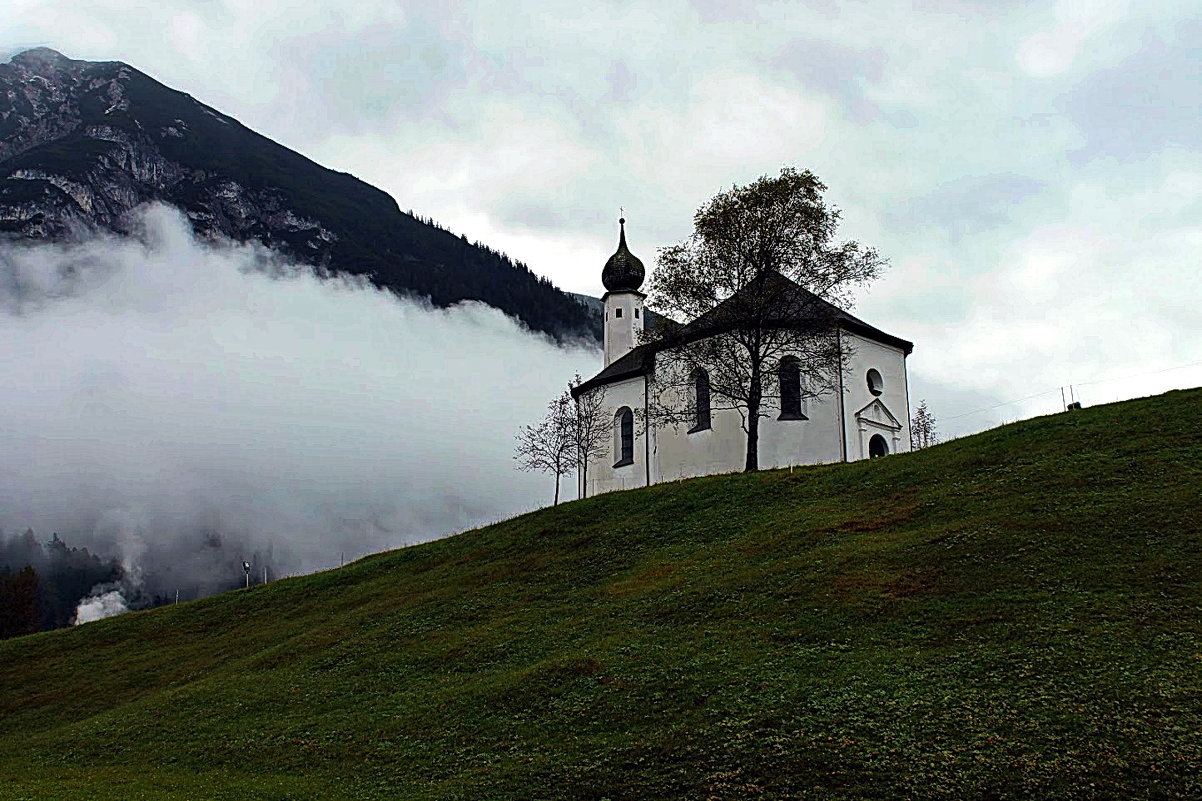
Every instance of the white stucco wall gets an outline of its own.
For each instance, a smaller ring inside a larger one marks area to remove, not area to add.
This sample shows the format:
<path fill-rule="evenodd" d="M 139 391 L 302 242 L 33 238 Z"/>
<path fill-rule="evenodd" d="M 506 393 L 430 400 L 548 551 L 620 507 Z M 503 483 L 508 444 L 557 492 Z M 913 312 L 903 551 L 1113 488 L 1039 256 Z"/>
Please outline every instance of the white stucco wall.
<path fill-rule="evenodd" d="M 746 463 L 747 437 L 740 412 L 732 409 L 715 409 L 711 415 L 711 428 L 689 433 L 687 425 L 679 428 L 661 427 L 654 435 L 655 459 L 653 466 L 653 481 L 668 480 L 718 473 L 742 471 Z M 806 399 L 802 404 L 807 420 L 780 420 L 778 408 L 769 410 L 768 417 L 759 419 L 758 465 L 763 469 L 796 465 L 838 462 L 842 457 L 839 436 L 839 410 L 836 390 L 821 397 Z M 714 406 L 720 405 L 720 399 L 714 398 Z"/>
<path fill-rule="evenodd" d="M 849 365 L 843 380 L 843 426 L 840 425 L 840 401 L 838 388 L 823 396 L 804 400 L 803 410 L 807 420 L 780 420 L 776 409 L 760 421 L 759 466 L 765 468 L 836 462 L 846 459 L 852 461 L 868 457 L 868 443 L 873 433 L 884 435 L 890 453 L 910 451 L 908 392 L 904 351 L 843 331 L 842 341 L 849 354 Z M 612 444 L 604 457 L 590 462 L 586 495 L 646 485 L 650 452 L 650 483 L 742 470 L 745 464 L 746 438 L 740 414 L 734 410 L 713 409 L 710 428 L 689 434 L 688 427 L 659 426 L 644 434 L 635 423 L 634 464 L 613 468 L 616 457 Z M 644 378 L 636 377 L 608 386 L 606 396 L 606 414 L 611 423 L 618 408 L 628 405 L 635 413 L 644 408 Z M 881 395 L 873 395 L 868 386 L 867 373 L 874 368 L 882 378 Z"/>
<path fill-rule="evenodd" d="M 654 449 L 653 480 L 662 481 L 741 470 L 744 464 L 745 440 L 740 425 L 740 416 L 736 411 L 715 409 L 711 414 L 711 428 L 690 433 L 685 425 L 679 427 L 659 426 L 654 433 Z"/>
<path fill-rule="evenodd" d="M 604 305 L 604 366 L 608 366 L 613 362 L 633 349 L 639 333 L 643 330 L 645 312 L 643 307 L 645 296 L 639 292 L 626 290 L 606 293 L 603 299 Z"/>
<path fill-rule="evenodd" d="M 878 433 L 886 438 L 890 453 L 910 451 L 910 441 L 908 396 L 905 355 L 900 349 L 873 341 L 857 335 L 843 332 L 843 343 L 852 353 L 844 380 L 845 426 L 849 461 L 868 457 L 868 441 L 873 433 Z M 893 431 L 886 427 L 857 419 L 857 414 L 878 398 L 901 426 L 900 430 Z M 876 397 L 870 392 L 867 381 L 867 374 L 870 369 L 877 369 L 883 380 L 882 394 Z"/>
<path fill-rule="evenodd" d="M 836 392 L 832 391 L 820 397 L 808 399 L 803 402 L 803 412 L 809 420 L 778 420 L 779 409 L 772 409 L 768 419 L 761 419 L 759 462 L 761 468 L 786 467 L 790 465 L 828 463 L 841 461 L 841 451 L 839 441 L 839 411 Z"/>
<path fill-rule="evenodd" d="M 589 461 L 584 495 L 589 496 L 607 491 L 644 486 L 647 482 L 647 455 L 646 438 L 641 432 L 637 416 L 644 407 L 644 379 L 640 376 L 612 384 L 605 388 L 605 412 L 609 433 L 605 455 Z M 615 442 L 614 432 L 616 412 L 624 406 L 629 407 L 636 415 L 634 434 L 633 463 L 619 467 L 613 467 L 619 456 L 614 450 Z M 578 477 L 578 487 L 582 486 Z"/>

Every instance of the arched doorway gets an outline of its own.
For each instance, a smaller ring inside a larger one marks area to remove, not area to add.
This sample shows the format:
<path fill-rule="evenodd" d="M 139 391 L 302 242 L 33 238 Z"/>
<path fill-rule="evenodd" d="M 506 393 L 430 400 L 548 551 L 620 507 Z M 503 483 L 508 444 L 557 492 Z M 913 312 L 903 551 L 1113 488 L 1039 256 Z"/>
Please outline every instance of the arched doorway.
<path fill-rule="evenodd" d="M 875 458 L 884 456 L 889 453 L 887 442 L 885 438 L 879 434 L 874 434 L 869 441 L 869 458 Z"/>

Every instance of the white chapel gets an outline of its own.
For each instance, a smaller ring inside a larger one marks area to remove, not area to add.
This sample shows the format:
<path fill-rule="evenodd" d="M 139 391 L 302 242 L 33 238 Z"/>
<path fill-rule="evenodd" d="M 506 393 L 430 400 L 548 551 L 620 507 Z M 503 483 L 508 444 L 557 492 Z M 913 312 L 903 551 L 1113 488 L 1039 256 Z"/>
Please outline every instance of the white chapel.
<path fill-rule="evenodd" d="M 604 363 L 602 371 L 572 390 L 578 401 L 589 392 L 603 392 L 605 420 L 612 421 L 612 444 L 607 454 L 589 460 L 586 478 L 577 477 L 582 496 L 696 476 L 741 471 L 744 465 L 746 438 L 737 410 L 705 408 L 692 428 L 635 424 L 636 412 L 647 409 L 649 386 L 660 342 L 638 344 L 646 321 L 645 295 L 639 291 L 646 274 L 642 262 L 628 250 L 622 219 L 618 247 L 602 269 L 604 317 Z M 850 354 L 837 391 L 810 398 L 797 389 L 789 391 L 788 383 L 804 381 L 786 355 L 779 363 L 781 406 L 759 424 L 759 468 L 859 460 L 910 450 L 909 405 L 906 357 L 913 351 L 912 343 L 884 332 L 839 309 L 834 309 L 840 339 Z M 808 293 L 790 282 L 798 293 Z"/>

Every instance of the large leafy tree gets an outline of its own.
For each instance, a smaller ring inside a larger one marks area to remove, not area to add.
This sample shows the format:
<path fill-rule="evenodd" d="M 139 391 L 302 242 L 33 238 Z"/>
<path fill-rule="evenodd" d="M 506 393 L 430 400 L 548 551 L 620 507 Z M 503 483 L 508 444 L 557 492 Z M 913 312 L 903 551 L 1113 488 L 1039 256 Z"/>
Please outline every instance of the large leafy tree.
<path fill-rule="evenodd" d="M 648 306 L 666 318 L 691 322 L 682 326 L 659 326 L 650 332 L 656 351 L 647 415 L 649 422 L 698 426 L 710 410 L 738 410 L 746 436 L 745 470 L 758 470 L 759 421 L 780 406 L 782 359 L 803 376 L 800 391 L 803 397 L 818 397 L 835 389 L 850 352 L 838 335 L 838 305 L 847 305 L 850 289 L 877 276 L 887 262 L 874 250 L 853 241 L 836 242 L 840 211 L 824 202 L 825 185 L 811 172 L 784 167 L 778 177 L 767 176 L 717 195 L 696 211 L 693 234 L 682 243 L 663 249 L 648 287 Z M 699 380 L 708 385 L 708 392 L 697 391 Z"/>

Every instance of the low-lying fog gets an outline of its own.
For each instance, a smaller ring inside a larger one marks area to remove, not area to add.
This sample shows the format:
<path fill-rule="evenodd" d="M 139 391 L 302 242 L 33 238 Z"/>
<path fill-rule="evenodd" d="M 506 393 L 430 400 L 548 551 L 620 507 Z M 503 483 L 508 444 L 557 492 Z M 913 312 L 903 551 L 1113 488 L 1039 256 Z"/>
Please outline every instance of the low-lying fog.
<path fill-rule="evenodd" d="M 74 245 L 0 245 L 0 524 L 10 537 L 31 527 L 41 541 L 57 532 L 69 544 L 120 559 L 128 582 L 165 597 L 192 597 L 243 581 L 242 560 L 253 561 L 256 581 L 264 565 L 276 576 L 328 567 L 375 551 L 427 540 L 549 503 L 551 479 L 514 470 L 511 448 L 519 425 L 536 421 L 574 372 L 589 373 L 600 357 L 588 347 L 562 348 L 481 303 L 436 310 L 348 280 L 319 280 L 304 269 L 287 267 L 259 247 L 196 241 L 185 219 L 174 209 L 150 206 L 142 215 L 140 236 L 125 238 L 99 237 Z"/>

